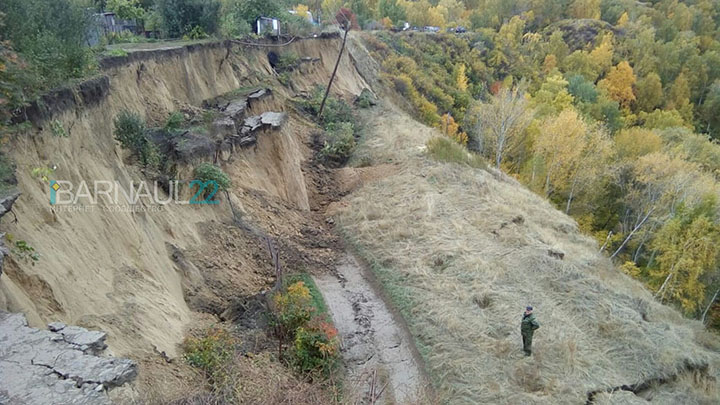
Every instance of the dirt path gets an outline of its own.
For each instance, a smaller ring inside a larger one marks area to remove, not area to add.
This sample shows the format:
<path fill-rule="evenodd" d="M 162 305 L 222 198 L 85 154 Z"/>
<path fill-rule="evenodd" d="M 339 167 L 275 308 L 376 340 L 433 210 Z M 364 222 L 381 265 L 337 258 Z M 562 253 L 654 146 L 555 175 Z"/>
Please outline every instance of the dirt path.
<path fill-rule="evenodd" d="M 376 369 L 379 381 L 379 386 L 388 385 L 378 403 L 416 403 L 423 386 L 423 379 L 420 367 L 413 355 L 409 336 L 395 320 L 392 314 L 379 295 L 375 291 L 371 282 L 365 277 L 363 268 L 352 255 L 347 254 L 337 265 L 337 275 L 331 274 L 319 276 L 315 280 L 325 299 L 341 338 L 342 352 L 349 375 L 348 386 L 357 388 L 367 396 L 371 377 Z"/>

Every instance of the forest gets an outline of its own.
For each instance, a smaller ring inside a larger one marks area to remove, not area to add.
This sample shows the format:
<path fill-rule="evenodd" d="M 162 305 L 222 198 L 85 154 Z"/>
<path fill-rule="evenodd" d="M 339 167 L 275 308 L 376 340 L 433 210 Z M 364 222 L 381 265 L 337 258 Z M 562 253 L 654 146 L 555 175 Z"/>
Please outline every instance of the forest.
<path fill-rule="evenodd" d="M 306 1 L 220 0 L 4 0 L 0 6 L 0 127 L 5 137 L 17 134 L 17 113 L 44 91 L 97 73 L 98 59 L 109 55 L 105 44 L 149 41 L 141 35 L 112 35 L 94 48 L 86 44 L 92 13 L 109 10 L 126 19 L 135 20 L 147 31 L 158 32 L 158 39 L 236 38 L 250 35 L 252 22 L 259 15 L 276 15 L 285 22 L 290 35 L 305 35 L 331 23 L 340 8 L 352 10 L 358 21 L 354 29 L 373 31 L 366 38 L 368 49 L 382 66 L 386 83 L 398 92 L 421 121 L 438 129 L 468 150 L 485 158 L 488 165 L 505 171 L 576 219 L 577 223 L 622 270 L 643 281 L 659 300 L 677 306 L 687 315 L 720 329 L 720 200 L 720 29 L 720 3 L 712 0 L 662 0 L 641 2 L 626 0 L 310 0 Z M 0 176 L 5 184 L 13 164 L 0 160 Z M 421 32 L 427 25 L 441 28 L 438 34 Z M 312 12 L 315 25 L 299 15 Z M 401 33 L 406 22 L 413 28 Z M 460 26 L 468 32 L 455 33 Z"/>

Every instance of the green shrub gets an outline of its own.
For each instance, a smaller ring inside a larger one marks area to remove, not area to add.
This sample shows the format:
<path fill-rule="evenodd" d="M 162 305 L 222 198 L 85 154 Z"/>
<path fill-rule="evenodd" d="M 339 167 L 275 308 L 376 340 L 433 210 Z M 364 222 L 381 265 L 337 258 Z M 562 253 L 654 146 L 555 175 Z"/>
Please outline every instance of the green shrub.
<path fill-rule="evenodd" d="M 326 101 L 321 122 L 325 128 L 334 123 L 347 122 L 354 122 L 355 120 L 351 106 L 347 104 L 344 100 L 339 99 L 329 95 Z M 317 116 L 324 96 L 325 90 L 323 86 L 316 86 L 307 100 L 302 103 L 302 107 L 308 112 Z"/>
<path fill-rule="evenodd" d="M 56 137 L 60 137 L 67 138 L 68 134 L 59 120 L 53 120 L 50 124 L 52 134 Z"/>
<path fill-rule="evenodd" d="M 106 52 L 106 55 L 112 57 L 124 57 L 128 56 L 128 52 L 123 49 L 113 49 Z"/>
<path fill-rule="evenodd" d="M 122 147 L 130 150 L 135 157 L 139 160 L 144 167 L 156 168 L 160 162 L 160 156 L 155 146 L 147 137 L 146 129 L 144 121 L 137 114 L 127 111 L 123 111 L 114 119 L 114 131 L 115 139 L 119 141 Z"/>
<path fill-rule="evenodd" d="M 354 125 L 350 122 L 342 122 L 329 124 L 326 131 L 326 140 L 324 146 L 320 152 L 321 156 L 328 160 L 343 163 L 350 157 L 356 145 L 354 134 Z"/>
<path fill-rule="evenodd" d="M 273 297 L 273 308 L 270 325 L 273 327 L 273 331 L 279 342 L 281 350 L 284 342 L 291 340 L 292 342 L 290 362 L 300 371 L 306 373 L 318 373 L 327 376 L 336 363 L 339 345 L 337 338 L 337 331 L 332 325 L 322 296 L 310 277 L 306 275 L 296 275 L 288 278 L 289 284 L 282 292 L 276 293 Z"/>
<path fill-rule="evenodd" d="M 299 371 L 306 373 L 317 373 L 327 376 L 337 363 L 339 348 L 337 336 L 338 332 L 332 324 L 318 317 L 314 317 L 311 321 L 297 329 L 295 336 L 293 348 L 293 362 Z"/>
<path fill-rule="evenodd" d="M 277 65 L 276 70 L 280 71 L 291 70 L 295 68 L 299 58 L 297 54 L 291 52 L 287 52 L 282 54 L 278 56 L 278 61 Z"/>
<path fill-rule="evenodd" d="M 184 35 L 183 36 L 183 40 L 194 40 L 205 39 L 209 37 L 209 36 L 201 26 L 197 25 Z"/>
<path fill-rule="evenodd" d="M 239 343 L 228 331 L 220 328 L 211 328 L 205 332 L 202 337 L 187 337 L 183 343 L 184 355 L 185 360 L 192 366 L 201 369 L 211 381 L 216 382 L 222 380 L 229 361 L 233 359 L 236 347 Z"/>
<path fill-rule="evenodd" d="M 82 77 L 97 68 L 96 62 L 91 50 L 87 45 L 87 36 L 90 31 L 92 15 L 85 10 L 79 2 L 72 0 L 2 0 L 0 4 L 0 16 L 5 15 L 0 24 L 0 39 L 7 40 L 29 65 L 23 68 L 22 74 L 32 76 L 32 81 L 28 83 L 34 91 L 42 91 L 64 83 L 69 79 Z"/>
<path fill-rule="evenodd" d="M 365 87 L 358 96 L 355 101 L 356 105 L 361 108 L 369 108 L 377 104 L 376 98 L 370 90 Z"/>
<path fill-rule="evenodd" d="M 185 119 L 183 113 L 179 111 L 174 111 L 169 115 L 165 125 L 165 130 L 169 132 L 173 132 L 177 131 L 181 128 L 183 124 Z"/>
<path fill-rule="evenodd" d="M 146 38 L 135 34 L 129 31 L 123 31 L 119 32 L 111 32 L 102 37 L 102 42 L 104 45 L 108 45 L 126 43 L 144 43 L 150 41 Z"/>
<path fill-rule="evenodd" d="M 14 246 L 12 250 L 13 253 L 23 260 L 29 261 L 33 265 L 39 260 L 40 256 L 38 252 L 24 240 L 18 240 L 14 242 Z M 9 241 L 12 242 L 12 240 Z"/>
<path fill-rule="evenodd" d="M 436 160 L 443 162 L 447 162 L 463 164 L 476 168 L 486 168 L 487 166 L 485 162 L 480 155 L 470 153 L 466 148 L 451 139 L 447 137 L 434 137 L 427 142 L 426 147 L 427 145 L 428 154 Z"/>
<path fill-rule="evenodd" d="M 203 182 L 214 181 L 218 187 L 218 191 L 227 191 L 231 184 L 229 177 L 219 167 L 209 163 L 203 163 L 194 169 L 194 173 L 195 179 Z M 211 188 L 208 192 L 212 192 Z"/>

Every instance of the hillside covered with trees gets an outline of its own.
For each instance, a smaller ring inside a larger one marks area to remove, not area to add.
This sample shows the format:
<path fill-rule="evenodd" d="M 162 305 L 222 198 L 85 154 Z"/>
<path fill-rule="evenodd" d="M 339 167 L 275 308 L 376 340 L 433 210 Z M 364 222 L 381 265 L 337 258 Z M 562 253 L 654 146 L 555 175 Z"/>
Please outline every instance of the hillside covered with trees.
<path fill-rule="evenodd" d="M 490 1 L 464 2 L 441 1 L 424 14 L 414 12 L 423 2 L 380 1 L 377 17 L 407 18 L 413 25 L 468 26 L 471 34 L 379 33 L 368 45 L 386 72 L 386 80 L 411 103 L 421 120 L 439 129 L 550 200 L 577 220 L 582 230 L 596 238 L 600 247 L 628 273 L 644 281 L 660 300 L 676 305 L 688 315 L 718 326 L 719 307 L 712 304 L 720 287 L 718 208 L 718 176 L 720 172 L 719 128 L 716 122 L 720 112 L 720 43 L 717 28 L 720 4 L 708 1 L 663 1 L 646 3 L 615 1 Z"/>

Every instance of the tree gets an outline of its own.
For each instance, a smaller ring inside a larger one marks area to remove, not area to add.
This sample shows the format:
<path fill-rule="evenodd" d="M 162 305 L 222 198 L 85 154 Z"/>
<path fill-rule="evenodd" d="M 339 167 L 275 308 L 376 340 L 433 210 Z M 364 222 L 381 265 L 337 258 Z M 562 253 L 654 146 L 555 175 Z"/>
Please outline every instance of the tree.
<path fill-rule="evenodd" d="M 632 102 L 635 101 L 635 96 L 633 92 L 633 86 L 636 80 L 632 68 L 627 61 L 622 61 L 612 68 L 605 79 L 601 80 L 598 85 L 601 88 L 607 91 L 608 95 L 614 100 L 618 101 L 623 107 L 629 107 Z"/>
<path fill-rule="evenodd" d="M 656 108 L 662 104 L 663 94 L 662 83 L 658 74 L 653 71 L 646 76 L 638 81 L 637 86 L 637 107 L 639 111 L 651 112 Z"/>
<path fill-rule="evenodd" d="M 623 28 L 628 24 L 629 18 L 627 12 L 623 12 L 623 13 L 618 19 L 616 23 L 616 26 L 619 28 Z"/>
<path fill-rule="evenodd" d="M 606 33 L 603 37 L 600 44 L 589 53 L 589 58 L 595 68 L 595 73 L 599 76 L 607 72 L 612 65 L 613 53 L 614 52 L 613 45 L 613 35 L 610 33 Z"/>
<path fill-rule="evenodd" d="M 397 24 L 406 19 L 406 14 L 405 10 L 398 2 L 398 0 L 380 0 L 378 4 L 378 13 L 380 17 L 386 17 L 390 18 L 393 22 Z"/>
<path fill-rule="evenodd" d="M 692 127 L 687 123 L 686 123 L 678 111 L 674 110 L 663 110 L 657 109 L 650 113 L 641 112 L 638 116 L 640 122 L 642 122 L 645 128 L 654 129 L 662 129 L 676 127 Z"/>
<path fill-rule="evenodd" d="M 621 130 L 615 137 L 615 144 L 618 157 L 623 160 L 627 160 L 631 161 L 648 154 L 660 151 L 663 145 L 662 138 L 653 131 L 648 129 L 637 127 Z"/>
<path fill-rule="evenodd" d="M 444 134 L 462 145 L 467 145 L 468 139 L 467 134 L 459 131 L 459 126 L 451 115 L 446 113 L 441 117 L 440 128 L 443 133 Z"/>
<path fill-rule="evenodd" d="M 141 6 L 139 0 L 107 0 L 106 9 L 115 13 L 119 19 L 129 20 L 142 19 L 145 14 L 145 10 Z"/>
<path fill-rule="evenodd" d="M 665 107 L 668 110 L 677 110 L 686 122 L 692 122 L 693 118 L 693 110 L 690 101 L 690 90 L 688 80 L 684 73 L 680 73 L 669 90 Z"/>
<path fill-rule="evenodd" d="M 577 50 L 565 58 L 563 65 L 564 71 L 568 73 L 580 74 L 585 77 L 588 81 L 593 82 L 598 78 L 598 67 L 592 60 L 587 52 L 581 50 Z"/>
<path fill-rule="evenodd" d="M 533 144 L 535 155 L 539 157 L 544 166 L 545 181 L 543 188 L 545 194 L 550 195 L 555 189 L 555 184 L 568 184 L 570 178 L 581 160 L 581 156 L 584 145 L 587 128 L 585 123 L 571 107 L 561 111 L 559 115 L 548 118 L 541 124 L 539 134 Z"/>
<path fill-rule="evenodd" d="M 166 35 L 172 38 L 178 38 L 198 27 L 208 34 L 212 34 L 216 33 L 219 26 L 221 5 L 219 0 L 158 0 L 157 7 L 163 21 L 163 25 Z M 238 3 L 238 7 L 251 7 L 257 3 L 263 3 L 263 0 L 250 0 Z M 254 22 L 255 15 L 250 23 L 252 25 Z"/>
<path fill-rule="evenodd" d="M 706 131 L 712 135 L 717 140 L 720 136 L 720 114 L 717 113 L 720 111 L 720 81 L 716 81 L 711 85 L 705 100 L 700 110 L 702 119 L 706 122 Z"/>
<path fill-rule="evenodd" d="M 97 65 L 92 51 L 87 45 L 88 35 L 90 31 L 92 15 L 75 0 L 1 0 L 0 5 L 0 13 L 5 15 L 0 28 L 0 42 L 10 41 L 15 52 L 28 64 L 26 74 L 32 75 L 32 87 L 40 91 L 64 84 L 69 79 L 82 77 L 94 70 Z"/>
<path fill-rule="evenodd" d="M 598 92 L 595 86 L 592 82 L 588 81 L 581 75 L 574 75 L 569 77 L 568 82 L 568 92 L 573 97 L 576 102 L 589 103 L 593 103 L 597 101 L 598 96 Z"/>
<path fill-rule="evenodd" d="M 575 0 L 570 7 L 570 15 L 575 18 L 580 19 L 599 19 L 601 15 L 600 5 L 602 0 Z"/>
<path fill-rule="evenodd" d="M 677 157 L 673 157 L 661 152 L 656 152 L 638 158 L 633 164 L 632 173 L 633 179 L 625 193 L 625 208 L 621 221 L 623 232 L 626 236 L 622 243 L 611 256 L 612 259 L 621 252 L 633 236 L 649 223 L 656 225 L 664 221 L 655 218 L 672 218 L 680 205 L 692 200 L 698 194 L 690 192 L 693 181 L 698 178 L 699 170 L 697 166 Z"/>
<path fill-rule="evenodd" d="M 468 79 L 466 73 L 466 67 L 464 63 L 460 63 L 455 66 L 453 73 L 453 77 L 455 82 L 456 88 L 460 91 L 467 91 L 468 87 Z"/>
<path fill-rule="evenodd" d="M 701 278 L 708 269 L 714 268 L 717 262 L 719 237 L 718 227 L 707 216 L 703 215 L 692 219 L 679 216 L 666 223 L 657 234 L 651 246 L 660 252 L 657 257 L 658 268 L 650 271 L 651 282 L 662 283 L 655 294 L 663 301 L 667 295 L 674 301 L 680 304 L 686 313 L 694 313 L 698 311 L 705 299 L 705 285 L 701 282 Z"/>
<path fill-rule="evenodd" d="M 471 148 L 486 154 L 493 155 L 496 168 L 500 168 L 506 148 L 514 143 L 532 121 L 532 115 L 527 104 L 523 89 L 517 87 L 511 90 L 506 88 L 501 89 L 488 103 L 483 103 L 476 108 L 475 127 Z"/>
<path fill-rule="evenodd" d="M 559 73 L 546 78 L 540 88 L 536 93 L 533 99 L 533 104 L 537 110 L 538 114 L 542 116 L 550 114 L 556 114 L 570 107 L 574 101 L 573 97 L 567 90 L 568 83 Z"/>

